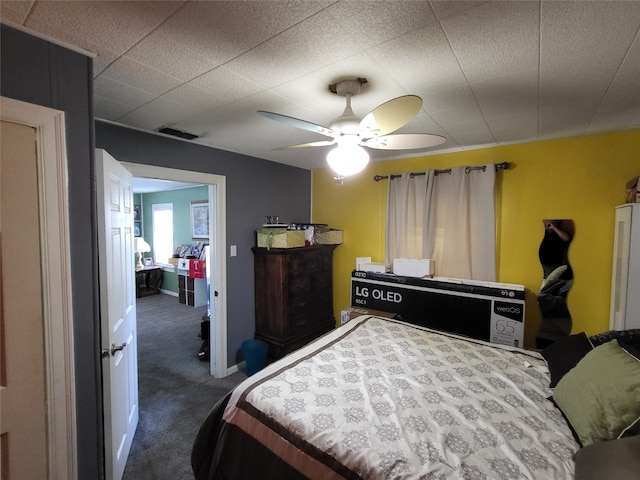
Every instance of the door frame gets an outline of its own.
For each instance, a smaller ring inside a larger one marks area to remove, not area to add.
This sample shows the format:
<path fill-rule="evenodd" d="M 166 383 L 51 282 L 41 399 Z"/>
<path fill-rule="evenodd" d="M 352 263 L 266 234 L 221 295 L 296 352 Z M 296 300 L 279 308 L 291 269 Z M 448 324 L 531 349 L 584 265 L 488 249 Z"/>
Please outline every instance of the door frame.
<path fill-rule="evenodd" d="M 40 255 L 42 266 L 44 338 L 45 360 L 45 389 L 48 400 L 46 407 L 47 412 L 48 478 L 67 478 L 73 480 L 77 479 L 77 447 L 74 349 L 68 208 L 68 193 L 66 187 L 68 183 L 65 135 L 65 112 L 0 96 L 0 118 L 5 121 L 32 127 L 36 132 L 36 145 L 40 238 Z"/>
<path fill-rule="evenodd" d="M 209 222 L 215 235 L 209 239 L 216 247 L 211 253 L 215 268 L 210 272 L 211 278 L 209 297 L 211 301 L 210 352 L 210 374 L 216 378 L 222 378 L 232 373 L 227 367 L 227 294 L 226 281 L 227 277 L 226 260 L 226 177 L 221 175 L 125 162 L 121 162 L 135 177 L 139 177 L 186 182 L 208 185 L 209 195 Z"/>

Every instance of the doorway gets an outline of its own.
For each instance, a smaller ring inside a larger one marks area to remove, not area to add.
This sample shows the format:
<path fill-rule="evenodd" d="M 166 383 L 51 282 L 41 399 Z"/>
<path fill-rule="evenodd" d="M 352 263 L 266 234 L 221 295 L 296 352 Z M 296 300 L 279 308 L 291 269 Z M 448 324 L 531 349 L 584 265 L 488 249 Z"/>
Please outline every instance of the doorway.
<path fill-rule="evenodd" d="M 226 277 L 226 202 L 226 180 L 225 176 L 131 163 L 121 162 L 137 178 L 164 180 L 202 185 L 207 185 L 209 202 L 209 225 L 212 225 L 209 242 L 212 247 L 210 255 L 210 263 L 207 267 L 211 279 L 209 292 L 211 316 L 210 331 L 210 374 L 216 378 L 223 378 L 229 374 L 226 363 L 227 355 L 227 340 Z"/>

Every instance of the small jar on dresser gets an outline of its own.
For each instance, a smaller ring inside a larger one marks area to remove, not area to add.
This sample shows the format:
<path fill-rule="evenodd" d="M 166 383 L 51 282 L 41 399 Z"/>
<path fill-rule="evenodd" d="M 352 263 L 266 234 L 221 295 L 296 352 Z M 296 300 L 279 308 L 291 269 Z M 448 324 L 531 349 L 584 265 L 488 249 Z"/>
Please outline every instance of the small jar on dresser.
<path fill-rule="evenodd" d="M 335 317 L 333 311 L 333 251 L 337 245 L 316 245 L 314 246 L 282 249 L 254 247 L 255 311 L 255 326 L 256 338 L 265 341 L 269 347 L 268 357 L 277 359 L 301 347 L 335 327 Z"/>

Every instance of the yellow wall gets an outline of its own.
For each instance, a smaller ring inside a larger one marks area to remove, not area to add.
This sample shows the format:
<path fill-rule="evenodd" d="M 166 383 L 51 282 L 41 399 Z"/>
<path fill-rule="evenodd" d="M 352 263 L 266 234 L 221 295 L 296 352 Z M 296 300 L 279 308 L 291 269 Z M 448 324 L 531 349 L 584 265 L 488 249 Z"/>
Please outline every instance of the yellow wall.
<path fill-rule="evenodd" d="M 335 250 L 334 273 L 334 309 L 336 314 L 350 306 L 350 278 L 357 256 L 371 256 L 374 261 L 384 261 L 386 199 L 388 180 L 375 182 L 372 176 L 455 166 L 510 162 L 512 169 L 498 172 L 496 191 L 497 204 L 498 282 L 525 284 L 527 294 L 525 346 L 534 346 L 540 316 L 536 303 L 536 294 L 543 276 L 538 257 L 538 249 L 544 233 L 542 222 L 544 218 L 573 219 L 575 223 L 575 236 L 569 250 L 569 259 L 574 271 L 575 283 L 568 296 L 568 304 L 573 320 L 573 333 L 584 331 L 591 335 L 608 329 L 613 240 L 614 207 L 625 202 L 625 182 L 640 174 L 640 128 L 619 132 L 579 137 L 372 163 L 362 173 L 345 179 L 344 186 L 335 185 L 330 170 L 314 170 L 312 221 L 344 230 L 344 243 Z"/>

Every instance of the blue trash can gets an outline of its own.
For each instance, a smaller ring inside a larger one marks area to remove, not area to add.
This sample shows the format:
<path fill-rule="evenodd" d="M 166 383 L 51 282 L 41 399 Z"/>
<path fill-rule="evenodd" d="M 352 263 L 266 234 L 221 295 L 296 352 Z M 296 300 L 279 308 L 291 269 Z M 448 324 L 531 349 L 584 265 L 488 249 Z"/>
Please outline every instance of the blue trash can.
<path fill-rule="evenodd" d="M 241 349 L 246 362 L 246 372 L 248 376 L 250 376 L 256 373 L 265 367 L 265 364 L 268 346 L 265 342 L 255 339 L 242 341 Z"/>

